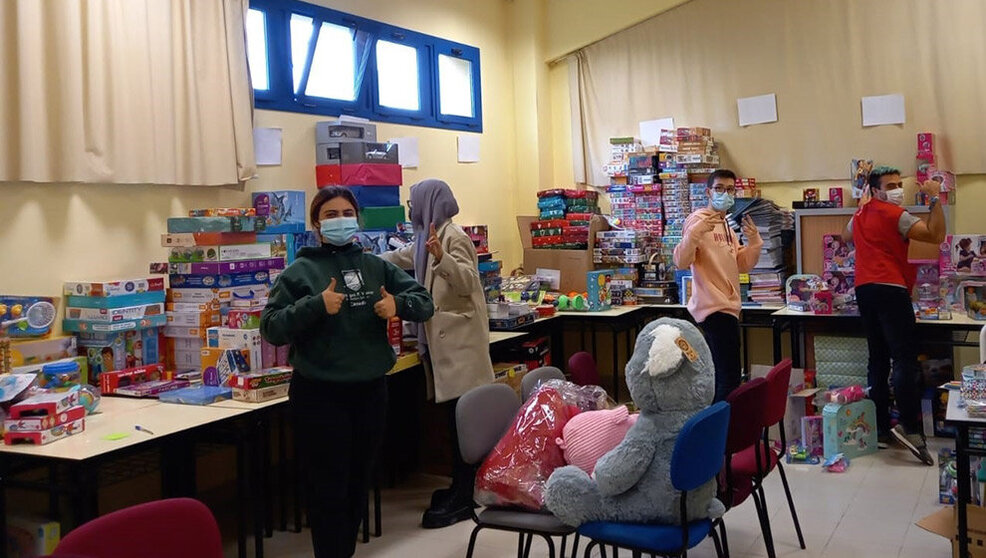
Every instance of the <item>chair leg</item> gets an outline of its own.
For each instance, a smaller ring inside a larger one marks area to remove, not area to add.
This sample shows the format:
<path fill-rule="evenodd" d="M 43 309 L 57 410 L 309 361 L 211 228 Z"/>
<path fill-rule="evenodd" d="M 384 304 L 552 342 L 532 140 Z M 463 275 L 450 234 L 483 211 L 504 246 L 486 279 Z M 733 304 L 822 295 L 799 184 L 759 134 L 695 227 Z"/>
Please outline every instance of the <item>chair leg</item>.
<path fill-rule="evenodd" d="M 519 533 L 518 537 L 517 558 L 525 558 L 525 544 L 526 538 L 524 533 Z"/>
<path fill-rule="evenodd" d="M 545 539 L 547 544 L 549 553 L 548 554 L 549 558 L 555 558 L 556 556 L 555 551 L 555 547 L 554 542 L 551 536 L 546 534 L 541 536 Z M 560 555 L 559 558 L 563 558 Z"/>
<path fill-rule="evenodd" d="M 719 537 L 717 532 L 715 528 L 710 530 L 710 535 L 713 541 L 716 550 L 716 554 L 717 558 L 724 558 L 723 551 Z"/>
<path fill-rule="evenodd" d="M 530 552 L 533 541 L 533 534 L 527 534 L 523 552 L 523 558 L 530 558 Z"/>
<path fill-rule="evenodd" d="M 596 545 L 595 541 L 590 540 L 588 545 L 586 547 L 583 558 L 591 558 L 591 552 L 594 546 L 596 546 Z"/>
<path fill-rule="evenodd" d="M 363 543 L 369 543 L 370 539 L 370 531 L 371 529 L 370 520 L 369 501 L 370 503 L 369 490 L 364 494 L 363 511 L 363 533 L 362 537 Z"/>
<path fill-rule="evenodd" d="M 567 535 L 563 535 L 561 538 L 561 546 L 559 552 L 559 558 L 564 558 L 565 556 L 566 551 L 567 547 Z"/>
<path fill-rule="evenodd" d="M 751 495 L 753 497 L 759 520 L 766 550 L 769 558 L 776 558 L 769 526 L 769 518 L 767 514 L 766 504 L 758 490 L 755 489 Z"/>
<path fill-rule="evenodd" d="M 777 465 L 787 499 L 793 522 L 795 527 L 801 549 L 806 549 L 806 547 L 799 520 L 796 511 L 786 474 L 779 460 Z"/>
<path fill-rule="evenodd" d="M 382 537 L 382 499 L 379 479 L 379 475 L 375 478 L 373 490 L 374 496 L 374 537 Z"/>
<path fill-rule="evenodd" d="M 724 521 L 720 518 L 719 525 L 721 542 L 723 547 L 724 558 L 729 558 L 729 548 L 726 527 L 725 529 Z"/>
<path fill-rule="evenodd" d="M 576 531 L 573 542 L 572 553 L 572 558 L 578 558 L 578 550 L 580 539 L 580 534 Z"/>
<path fill-rule="evenodd" d="M 479 532 L 483 527 L 480 525 L 476 525 L 471 534 L 467 550 L 466 558 L 472 558 L 474 551 L 476 539 Z"/>

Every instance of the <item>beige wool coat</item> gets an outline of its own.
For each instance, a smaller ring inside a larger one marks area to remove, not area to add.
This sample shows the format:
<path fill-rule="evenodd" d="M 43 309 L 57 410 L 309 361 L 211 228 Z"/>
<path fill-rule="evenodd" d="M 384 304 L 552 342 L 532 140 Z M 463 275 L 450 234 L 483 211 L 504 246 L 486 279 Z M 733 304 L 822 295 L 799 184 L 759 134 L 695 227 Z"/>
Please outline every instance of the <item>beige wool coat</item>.
<path fill-rule="evenodd" d="M 436 233 L 443 249 L 443 259 L 438 263 L 430 253 L 424 286 L 431 294 L 435 307 L 434 315 L 425 325 L 431 367 L 427 366 L 429 396 L 439 403 L 457 398 L 472 388 L 491 383 L 494 378 L 489 351 L 489 323 L 485 297 L 478 271 L 478 258 L 472 241 L 462 229 L 450 220 L 437 228 Z M 382 258 L 404 269 L 414 269 L 414 243 L 402 249 L 381 254 Z"/>

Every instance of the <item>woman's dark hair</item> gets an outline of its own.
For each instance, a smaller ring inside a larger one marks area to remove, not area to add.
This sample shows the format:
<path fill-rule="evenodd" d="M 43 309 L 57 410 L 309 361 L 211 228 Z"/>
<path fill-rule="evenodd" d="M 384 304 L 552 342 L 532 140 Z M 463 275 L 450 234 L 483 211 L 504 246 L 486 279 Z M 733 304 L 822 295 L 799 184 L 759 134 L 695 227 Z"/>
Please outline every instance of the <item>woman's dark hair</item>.
<path fill-rule="evenodd" d="M 709 175 L 707 179 L 706 184 L 708 188 L 712 188 L 713 184 L 714 184 L 716 179 L 727 179 L 736 180 L 736 176 L 734 172 L 730 170 L 726 169 L 718 169 Z"/>
<path fill-rule="evenodd" d="M 312 227 L 316 230 L 320 230 L 319 213 L 322 205 L 331 200 L 340 197 L 345 199 L 355 208 L 357 220 L 359 217 L 360 207 L 354 195 L 349 189 L 339 186 L 329 186 L 321 189 L 317 192 L 312 201 L 310 207 L 310 218 Z"/>

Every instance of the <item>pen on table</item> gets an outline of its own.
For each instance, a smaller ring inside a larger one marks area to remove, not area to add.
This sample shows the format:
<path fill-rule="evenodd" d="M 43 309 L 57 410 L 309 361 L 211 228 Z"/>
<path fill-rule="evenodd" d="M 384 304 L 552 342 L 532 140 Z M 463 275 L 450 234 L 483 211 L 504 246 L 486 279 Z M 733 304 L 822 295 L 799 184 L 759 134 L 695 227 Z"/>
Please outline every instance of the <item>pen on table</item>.
<path fill-rule="evenodd" d="M 154 435 L 154 433 L 150 430 L 146 428 L 139 425 L 135 425 L 135 430 L 139 431 L 144 432 L 150 435 Z"/>

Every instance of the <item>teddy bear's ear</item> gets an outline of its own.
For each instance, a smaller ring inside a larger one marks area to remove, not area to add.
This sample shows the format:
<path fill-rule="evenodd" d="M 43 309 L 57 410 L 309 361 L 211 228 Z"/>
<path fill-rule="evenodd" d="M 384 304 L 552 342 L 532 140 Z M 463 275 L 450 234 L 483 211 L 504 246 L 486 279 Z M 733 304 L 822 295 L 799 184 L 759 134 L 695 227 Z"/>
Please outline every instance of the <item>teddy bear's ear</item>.
<path fill-rule="evenodd" d="M 676 371 L 684 356 L 682 350 L 676 341 L 683 335 L 679 328 L 666 324 L 661 324 L 653 330 L 653 341 L 650 348 L 647 369 L 650 376 L 655 377 L 670 375 Z"/>

